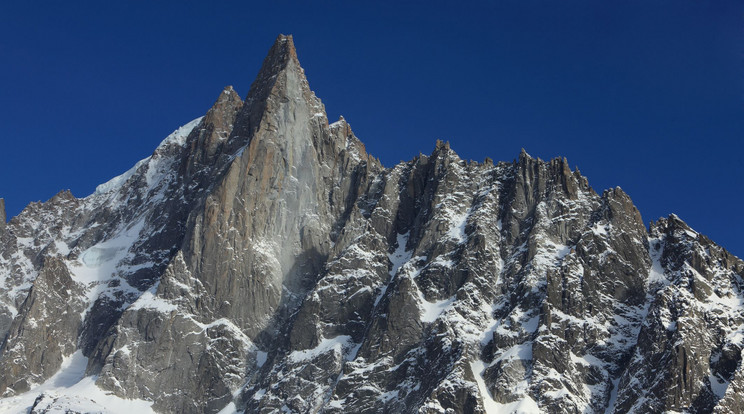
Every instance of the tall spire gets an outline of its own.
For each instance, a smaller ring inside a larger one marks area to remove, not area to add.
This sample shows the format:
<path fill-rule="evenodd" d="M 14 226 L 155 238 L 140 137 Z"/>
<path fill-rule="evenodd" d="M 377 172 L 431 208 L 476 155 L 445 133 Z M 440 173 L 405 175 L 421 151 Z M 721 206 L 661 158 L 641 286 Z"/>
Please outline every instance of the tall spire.
<path fill-rule="evenodd" d="M 265 114 L 271 112 L 288 99 L 290 95 L 305 102 L 308 106 L 313 108 L 312 113 L 325 115 L 325 110 L 321 102 L 311 91 L 303 70 L 299 63 L 292 35 L 279 35 L 264 60 L 261 68 L 252 85 L 242 108 L 237 116 L 231 139 L 237 145 L 243 145 L 248 142 L 258 128 Z"/>
<path fill-rule="evenodd" d="M 292 36 L 290 35 L 279 35 L 267 55 L 257 76 L 251 86 L 246 102 L 252 102 L 264 100 L 270 92 L 277 79 L 277 75 L 285 69 L 291 60 L 295 63 L 298 69 L 300 67 Z"/>

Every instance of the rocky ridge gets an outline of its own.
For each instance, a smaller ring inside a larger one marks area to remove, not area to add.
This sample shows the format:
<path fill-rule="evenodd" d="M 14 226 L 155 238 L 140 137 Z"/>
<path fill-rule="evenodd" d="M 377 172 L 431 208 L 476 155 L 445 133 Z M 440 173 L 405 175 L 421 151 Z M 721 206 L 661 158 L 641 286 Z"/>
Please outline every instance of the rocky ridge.
<path fill-rule="evenodd" d="M 151 156 L 81 200 L 64 191 L 45 203 L 33 203 L 0 229 L 0 408 L 52 412 L 59 409 L 118 411 L 134 400 L 157 412 L 565 412 L 569 413 L 682 412 L 740 413 L 744 376 L 741 364 L 744 341 L 744 263 L 672 215 L 646 226 L 629 197 L 619 188 L 596 193 L 577 169 L 572 171 L 565 159 L 541 160 L 522 152 L 514 162 L 465 162 L 446 143 L 437 142 L 433 152 L 387 169 L 369 155 L 344 119 L 329 124 L 323 105 L 309 87 L 290 36 L 279 36 L 244 101 L 228 86 L 205 116 L 182 127 L 164 140 Z M 79 390 L 84 383 L 105 395 L 95 400 Z"/>

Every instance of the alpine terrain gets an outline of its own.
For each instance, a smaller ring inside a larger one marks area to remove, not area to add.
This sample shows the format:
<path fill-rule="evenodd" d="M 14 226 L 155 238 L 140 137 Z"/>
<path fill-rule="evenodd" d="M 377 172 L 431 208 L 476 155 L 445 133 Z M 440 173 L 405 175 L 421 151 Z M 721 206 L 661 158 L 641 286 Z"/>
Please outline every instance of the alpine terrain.
<path fill-rule="evenodd" d="M 160 144 L 152 155 L 82 199 L 64 190 L 45 203 L 33 203 L 7 222 L 0 202 L 0 412 L 327 413 L 744 413 L 744 263 L 673 215 L 645 226 L 630 198 L 618 187 L 598 194 L 565 159 L 539 160 L 523 152 L 513 162 L 462 161 L 447 143 L 437 142 L 431 154 L 387 168 L 369 154 L 343 118 L 329 124 L 323 105 L 309 87 L 290 36 L 278 36 L 244 101 L 228 86 L 204 116 L 181 127 Z"/>

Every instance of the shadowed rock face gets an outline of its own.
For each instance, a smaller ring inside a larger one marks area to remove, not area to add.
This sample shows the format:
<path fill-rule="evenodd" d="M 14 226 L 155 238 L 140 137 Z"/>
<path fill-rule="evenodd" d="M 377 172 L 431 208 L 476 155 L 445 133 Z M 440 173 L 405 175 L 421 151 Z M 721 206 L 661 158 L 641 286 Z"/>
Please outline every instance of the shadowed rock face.
<path fill-rule="evenodd" d="M 310 89 L 290 36 L 278 37 L 244 101 L 228 86 L 205 116 L 185 126 L 166 139 L 150 157 L 81 200 L 64 191 L 46 203 L 31 204 L 0 233 L 0 335 L 0 394 L 14 396 L 49 378 L 72 352 L 81 348 L 99 387 L 122 397 L 152 401 L 160 412 L 216 413 L 230 403 L 247 412 L 479 412 L 507 410 L 577 413 L 689 411 L 736 413 L 744 403 L 741 351 L 744 346 L 744 263 L 672 216 L 645 227 L 629 196 L 618 187 L 598 195 L 578 171 L 571 171 L 565 158 L 542 162 L 523 151 L 514 162 L 463 162 L 447 143 L 437 142 L 432 153 L 386 169 L 368 154 L 344 119 L 329 125 L 323 105 Z M 46 394 L 37 400 L 37 412 L 65 408 L 65 398 Z"/>

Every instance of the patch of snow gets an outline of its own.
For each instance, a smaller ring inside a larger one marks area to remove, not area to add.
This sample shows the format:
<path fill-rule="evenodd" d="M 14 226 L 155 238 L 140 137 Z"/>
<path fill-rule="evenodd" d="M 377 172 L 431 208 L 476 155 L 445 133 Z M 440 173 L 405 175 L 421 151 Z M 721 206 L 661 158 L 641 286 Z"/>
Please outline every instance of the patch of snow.
<path fill-rule="evenodd" d="M 265 394 L 267 390 L 264 388 L 262 388 L 255 392 L 253 396 L 251 397 L 255 400 L 260 400 Z"/>
<path fill-rule="evenodd" d="M 449 212 L 449 216 L 452 224 L 450 228 L 447 233 L 447 236 L 451 239 L 455 240 L 459 243 L 465 242 L 466 238 L 465 227 L 466 229 L 467 220 L 471 213 L 472 209 L 469 209 L 464 212 L 460 213 Z"/>
<path fill-rule="evenodd" d="M 744 308 L 744 296 L 736 295 L 729 291 L 725 293 L 721 292 L 721 296 L 714 291 L 707 297 L 706 301 L 708 302 L 706 308 L 710 310 L 717 305 L 726 309 L 731 309 L 729 310 Z M 706 283 L 703 279 L 700 283 Z"/>
<path fill-rule="evenodd" d="M 730 383 L 729 381 L 723 380 L 716 375 L 710 374 L 709 377 L 712 392 L 720 399 L 723 398 L 727 390 Z"/>
<path fill-rule="evenodd" d="M 647 280 L 647 286 L 650 287 L 657 284 L 664 286 L 670 284 L 665 274 L 660 260 L 663 254 L 664 248 L 664 244 L 662 240 L 658 239 L 649 239 L 649 253 L 652 260 L 652 265 Z"/>
<path fill-rule="evenodd" d="M 158 148 L 160 148 L 170 144 L 176 144 L 180 146 L 184 146 L 186 142 L 186 139 L 195 127 L 202 121 L 203 117 L 199 117 L 178 128 L 172 133 L 168 136 L 159 144 Z"/>
<path fill-rule="evenodd" d="M 127 266 L 120 266 L 130 256 L 129 251 L 133 245 L 139 238 L 145 224 L 144 217 L 127 228 L 123 229 L 109 239 L 102 241 L 82 252 L 78 260 L 66 263 L 74 279 L 86 287 L 86 295 L 89 307 L 84 310 L 82 316 L 84 317 L 92 306 L 97 297 L 106 291 L 108 282 L 114 278 L 118 272 Z M 123 279 L 119 279 L 120 286 L 117 290 L 138 294 L 138 290 L 128 285 Z"/>
<path fill-rule="evenodd" d="M 105 194 L 117 190 L 133 176 L 141 166 L 147 164 L 151 161 L 152 157 L 150 156 L 139 161 L 131 168 L 122 174 L 113 178 L 105 183 L 98 185 L 95 191 L 92 195 L 96 195 Z M 203 117 L 200 117 L 180 127 L 163 140 L 158 147 L 159 148 L 172 144 L 183 146 L 185 143 L 186 138 L 190 133 L 201 121 Z"/>
<path fill-rule="evenodd" d="M 268 352 L 261 351 L 257 351 L 256 356 L 256 363 L 257 367 L 261 367 L 266 363 L 268 354 L 266 353 Z"/>
<path fill-rule="evenodd" d="M 598 222 L 592 227 L 591 226 L 591 230 L 595 235 L 602 236 L 607 236 L 609 233 L 611 226 L 610 224 L 604 224 L 604 225 Z"/>
<path fill-rule="evenodd" d="M 351 348 L 351 350 L 346 357 L 346 361 L 351 361 L 355 360 L 361 347 L 363 343 L 361 342 Z"/>
<path fill-rule="evenodd" d="M 230 403 L 223 408 L 223 409 L 218 412 L 218 414 L 237 414 L 238 412 L 237 408 L 234 402 L 230 402 Z"/>
<path fill-rule="evenodd" d="M 570 358 L 574 363 L 586 366 L 594 366 L 606 371 L 605 367 L 606 363 L 600 359 L 590 354 L 587 354 L 580 356 L 575 355 L 573 352 L 570 352 Z"/>
<path fill-rule="evenodd" d="M 533 359 L 533 345 L 531 341 L 515 345 L 509 348 L 504 351 L 496 358 L 491 362 L 490 366 L 492 366 L 499 362 L 503 361 L 507 361 L 516 359 L 518 360 L 529 361 Z"/>
<path fill-rule="evenodd" d="M 436 258 L 436 259 L 429 263 L 429 266 L 437 266 L 446 268 L 450 268 L 454 267 L 455 263 L 453 260 L 443 258 L 447 255 L 441 255 Z"/>
<path fill-rule="evenodd" d="M 726 336 L 726 341 L 733 344 L 741 346 L 742 343 L 744 343 L 744 330 L 740 325 L 739 329 L 736 330 L 730 333 Z"/>
<path fill-rule="evenodd" d="M 399 392 L 398 390 L 394 390 L 392 391 L 388 391 L 383 393 L 376 398 L 382 402 L 386 402 L 399 397 Z"/>
<path fill-rule="evenodd" d="M 393 253 L 388 256 L 392 264 L 392 267 L 389 273 L 391 277 L 394 277 L 398 270 L 407 262 L 411 259 L 412 252 L 406 250 L 406 245 L 408 241 L 410 233 L 403 234 L 397 234 L 397 248 Z"/>
<path fill-rule="evenodd" d="M 85 284 L 96 282 L 107 279 L 114 273 L 116 265 L 127 255 L 129 248 L 138 240 L 140 233 L 144 227 L 145 222 L 144 218 L 127 228 L 115 236 L 107 240 L 105 240 L 89 248 L 80 254 L 79 258 L 82 265 L 73 264 L 69 266 L 76 280 Z"/>
<path fill-rule="evenodd" d="M 57 250 L 61 255 L 66 256 L 70 253 L 70 249 L 68 245 L 64 242 L 60 240 L 55 240 L 54 243 Z"/>
<path fill-rule="evenodd" d="M 130 310 L 149 309 L 156 310 L 162 313 L 169 313 L 178 309 L 176 305 L 165 299 L 156 296 L 156 292 L 160 282 L 157 282 L 155 285 L 141 295 L 128 309 Z"/>
<path fill-rule="evenodd" d="M 566 245 L 555 243 L 546 239 L 538 245 L 538 251 L 533 259 L 533 266 L 537 269 L 541 269 L 553 266 L 563 260 L 567 254 L 571 252 L 571 247 Z"/>
<path fill-rule="evenodd" d="M 342 399 L 344 400 L 334 400 L 328 403 L 328 407 L 342 409 L 344 408 L 344 405 L 346 401 L 346 399 Z"/>
<path fill-rule="evenodd" d="M 620 378 L 616 378 L 618 379 L 612 380 L 612 387 L 608 404 L 606 411 L 605 409 L 605 414 L 609 414 L 614 413 L 618 394 L 618 389 Z"/>
<path fill-rule="evenodd" d="M 221 326 L 225 327 L 235 338 L 240 340 L 243 344 L 246 350 L 256 350 L 255 346 L 248 336 L 237 326 L 227 318 L 221 318 L 214 321 L 208 324 L 203 324 L 190 317 L 191 321 L 204 330 Z"/>
<path fill-rule="evenodd" d="M 528 319 L 521 324 L 522 328 L 527 332 L 531 333 L 535 333 L 537 330 L 539 326 L 539 322 L 540 318 L 539 315 L 536 315 Z"/>
<path fill-rule="evenodd" d="M 392 265 L 389 275 L 390 277 L 387 284 L 383 286 L 380 293 L 374 303 L 375 308 L 384 296 L 391 281 L 393 280 L 399 269 L 411 259 L 412 252 L 406 250 L 406 245 L 408 241 L 410 233 L 398 234 L 397 237 L 397 246 L 395 251 L 387 256 L 388 257 Z"/>
<path fill-rule="evenodd" d="M 430 323 L 435 321 L 455 300 L 457 296 L 453 296 L 447 299 L 442 300 L 434 302 L 430 302 L 426 300 L 420 295 L 419 305 L 421 314 L 421 321 L 426 323 Z"/>
<path fill-rule="evenodd" d="M 97 186 L 93 195 L 105 194 L 118 189 L 131 178 L 140 167 L 149 161 L 151 157 L 148 157 L 139 161 L 132 167 L 121 175 L 117 176 L 106 182 Z"/>
<path fill-rule="evenodd" d="M 316 357 L 331 351 L 342 353 L 344 349 L 350 348 L 353 342 L 351 336 L 345 335 L 341 335 L 333 338 L 324 338 L 315 348 L 298 351 L 294 351 L 287 357 L 294 362 L 299 362 L 312 359 Z"/>

